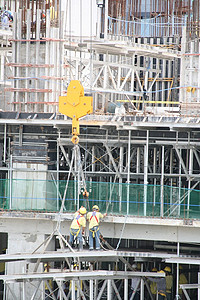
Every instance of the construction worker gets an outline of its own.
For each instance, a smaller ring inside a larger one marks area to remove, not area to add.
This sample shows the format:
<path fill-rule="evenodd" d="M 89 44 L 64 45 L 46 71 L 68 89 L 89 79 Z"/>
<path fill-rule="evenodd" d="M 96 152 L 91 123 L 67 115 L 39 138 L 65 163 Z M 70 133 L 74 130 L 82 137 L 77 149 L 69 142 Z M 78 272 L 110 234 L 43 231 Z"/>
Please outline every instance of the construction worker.
<path fill-rule="evenodd" d="M 83 288 L 82 280 L 75 279 L 74 282 L 75 280 L 75 286 L 74 284 L 75 292 L 75 299 L 78 299 L 78 292 L 79 288 L 78 286 L 79 284 L 81 291 Z M 79 264 L 75 263 L 74 262 L 73 269 L 75 271 L 79 271 Z M 71 298 L 69 299 L 72 299 L 72 280 L 70 280 L 69 290 L 71 294 Z M 80 299 L 82 299 L 81 297 Z"/>
<path fill-rule="evenodd" d="M 179 266 L 179 285 L 183 284 L 187 284 L 188 282 L 188 281 L 184 273 L 183 272 L 183 268 L 180 264 Z M 180 299 L 184 300 L 186 299 L 182 289 L 179 287 L 179 293 Z"/>
<path fill-rule="evenodd" d="M 166 294 L 167 300 L 172 300 L 172 290 L 173 280 L 173 276 L 169 273 L 171 273 L 171 268 L 168 266 L 167 265 L 164 269 L 164 270 L 166 274 Z"/>
<path fill-rule="evenodd" d="M 148 277 L 148 278 L 150 281 L 155 282 L 157 283 L 158 299 L 159 300 L 165 300 L 166 296 L 166 281 L 165 277 L 158 278 Z M 159 273 L 165 273 L 165 271 L 161 270 L 159 271 L 157 272 Z"/>
<path fill-rule="evenodd" d="M 141 278 L 138 276 L 134 276 L 131 280 L 131 292 L 130 299 L 132 299 L 132 296 L 134 300 L 139 300 L 140 298 L 140 288 Z M 135 271 L 139 271 L 138 265 L 134 263 L 132 266 L 132 267 L 134 270 Z M 134 297 L 133 295 L 134 293 Z"/>
<path fill-rule="evenodd" d="M 81 207 L 76 213 L 75 212 L 74 218 L 71 224 L 70 229 L 70 234 L 69 243 L 71 247 L 76 237 L 79 243 L 79 251 L 83 250 L 83 240 L 82 235 L 84 235 L 85 231 L 86 224 L 86 220 L 84 215 L 86 214 L 86 208 L 82 206 Z M 82 231 L 81 229 L 82 226 Z"/>
<path fill-rule="evenodd" d="M 150 289 L 153 299 L 156 300 L 157 292 L 157 283 L 155 282 L 151 282 L 150 285 Z M 150 271 L 155 272 L 157 272 L 157 268 L 155 267 Z"/>
<path fill-rule="evenodd" d="M 52 299 L 53 284 L 52 280 L 46 280 L 45 285 L 45 300 L 49 300 Z M 44 266 L 44 271 L 45 273 L 49 272 L 50 267 L 49 263 L 45 263 Z"/>
<path fill-rule="evenodd" d="M 93 250 L 94 249 L 93 244 L 95 238 L 95 242 L 96 250 L 100 250 L 100 242 L 99 235 L 100 237 L 99 229 L 99 225 L 100 219 L 104 218 L 107 214 L 101 214 L 99 211 L 99 207 L 96 205 L 94 205 L 92 209 L 93 210 L 92 212 L 88 212 L 87 217 L 88 222 L 89 220 L 89 250 Z"/>

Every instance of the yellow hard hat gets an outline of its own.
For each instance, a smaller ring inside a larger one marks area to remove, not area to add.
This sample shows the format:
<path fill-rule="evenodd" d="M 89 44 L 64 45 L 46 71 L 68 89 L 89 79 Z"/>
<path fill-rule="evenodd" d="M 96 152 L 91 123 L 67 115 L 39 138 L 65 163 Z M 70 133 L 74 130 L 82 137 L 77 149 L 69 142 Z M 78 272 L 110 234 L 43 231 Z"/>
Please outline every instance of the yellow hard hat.
<path fill-rule="evenodd" d="M 171 272 L 171 268 L 168 266 L 167 265 L 164 269 L 164 271 L 169 272 Z"/>
<path fill-rule="evenodd" d="M 49 267 L 49 265 L 50 264 L 46 263 L 45 262 L 44 267 Z"/>
<path fill-rule="evenodd" d="M 84 215 L 85 213 L 86 215 L 86 208 L 85 207 L 81 207 L 79 210 L 80 214 Z"/>
<path fill-rule="evenodd" d="M 161 270 L 159 271 L 157 272 L 159 273 L 166 273 L 162 270 Z"/>
<path fill-rule="evenodd" d="M 157 272 L 157 268 L 155 266 L 153 269 L 152 267 L 152 272 Z"/>
<path fill-rule="evenodd" d="M 99 210 L 99 207 L 96 205 L 95 204 L 92 208 L 92 209 Z"/>

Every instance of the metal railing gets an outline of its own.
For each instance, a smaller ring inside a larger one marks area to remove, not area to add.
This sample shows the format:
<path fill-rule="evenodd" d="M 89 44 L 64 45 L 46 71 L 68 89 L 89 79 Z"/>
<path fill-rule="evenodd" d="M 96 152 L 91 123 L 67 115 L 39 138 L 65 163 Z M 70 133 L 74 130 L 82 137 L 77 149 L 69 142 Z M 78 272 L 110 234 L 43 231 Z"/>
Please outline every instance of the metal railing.
<path fill-rule="evenodd" d="M 127 215 L 154 217 L 179 218 L 200 219 L 200 190 L 189 190 L 185 188 L 180 188 L 169 186 L 152 185 L 124 184 L 101 182 L 86 182 L 89 193 L 89 198 L 85 199 L 82 195 L 77 195 L 77 181 L 69 181 L 64 206 L 64 211 L 73 212 L 82 205 L 86 206 L 87 210 L 91 209 L 94 204 L 98 205 L 101 211 L 116 215 Z M 0 181 L 0 210 L 7 210 L 32 211 L 42 211 L 55 212 L 59 211 L 66 184 L 66 181 L 34 180 L 5 179 Z"/>

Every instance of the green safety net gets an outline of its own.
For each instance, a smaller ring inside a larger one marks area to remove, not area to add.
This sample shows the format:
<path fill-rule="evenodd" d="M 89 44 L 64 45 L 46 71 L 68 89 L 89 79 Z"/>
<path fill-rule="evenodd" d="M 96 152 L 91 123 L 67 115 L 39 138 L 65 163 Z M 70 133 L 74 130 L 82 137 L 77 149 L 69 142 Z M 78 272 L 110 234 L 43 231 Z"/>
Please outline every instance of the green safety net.
<path fill-rule="evenodd" d="M 88 199 L 84 198 L 82 193 L 78 196 L 78 183 L 75 181 L 69 181 L 67 187 L 64 205 L 64 212 L 74 212 L 82 205 L 86 206 L 87 210 L 91 210 L 93 205 L 98 205 L 101 211 L 109 214 L 118 215 L 146 216 L 153 217 L 188 218 L 193 218 L 200 219 L 200 190 L 191 190 L 169 186 L 149 185 L 101 182 L 86 182 L 87 190 L 90 193 Z M 44 211 L 55 212 L 59 211 L 66 188 L 67 181 L 39 180 L 5 179 L 0 181 L 0 208 L 3 210 L 7 209 L 18 210 Z"/>

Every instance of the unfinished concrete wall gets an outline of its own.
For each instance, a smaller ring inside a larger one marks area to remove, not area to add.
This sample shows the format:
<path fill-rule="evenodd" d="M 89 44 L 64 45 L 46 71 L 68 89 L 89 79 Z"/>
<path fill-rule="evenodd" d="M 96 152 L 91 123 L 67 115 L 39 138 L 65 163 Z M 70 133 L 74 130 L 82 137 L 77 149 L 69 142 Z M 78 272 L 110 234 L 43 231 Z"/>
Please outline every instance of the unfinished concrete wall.
<path fill-rule="evenodd" d="M 180 92 L 180 98 L 181 114 L 191 116 L 199 116 L 200 104 L 200 57 L 199 53 L 200 45 L 199 38 L 197 37 L 191 40 L 186 34 L 186 30 L 185 29 L 181 44 L 182 50 L 181 61 L 180 84 L 181 87 Z"/>

